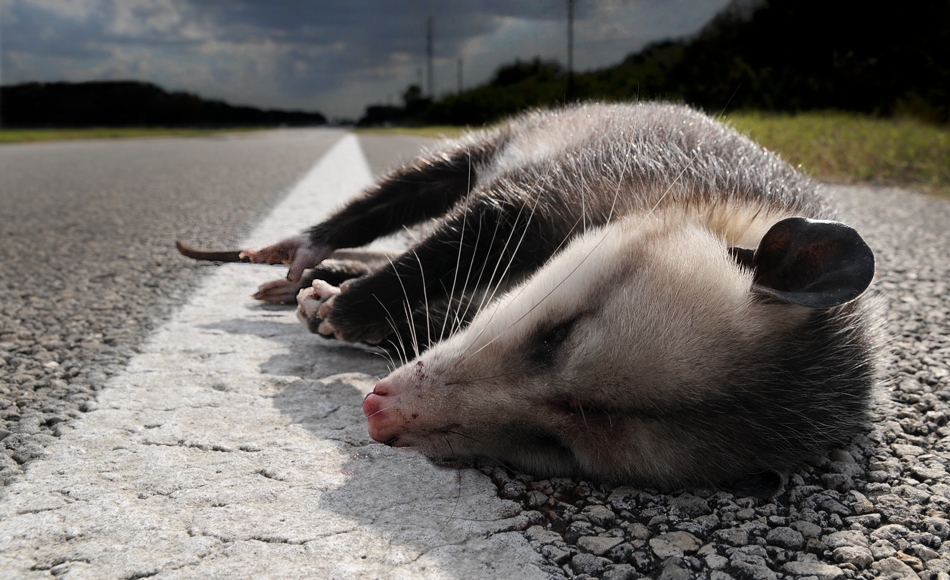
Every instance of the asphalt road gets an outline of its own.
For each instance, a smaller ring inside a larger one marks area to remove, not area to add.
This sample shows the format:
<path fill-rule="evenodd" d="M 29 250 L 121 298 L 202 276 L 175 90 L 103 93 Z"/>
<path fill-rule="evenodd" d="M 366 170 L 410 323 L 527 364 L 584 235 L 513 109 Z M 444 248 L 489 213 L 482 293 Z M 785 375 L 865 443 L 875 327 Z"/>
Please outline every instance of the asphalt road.
<path fill-rule="evenodd" d="M 243 238 L 342 134 L 332 130 L 284 130 L 209 137 L 87 141 L 0 146 L 0 421 L 0 482 L 16 477 L 26 463 L 40 457 L 62 423 L 88 408 L 107 378 L 119 371 L 143 339 L 184 299 L 210 265 L 184 260 L 173 248 L 176 237 L 204 247 L 231 247 Z M 364 138 L 364 150 L 373 171 L 379 173 L 399 160 L 411 157 L 426 140 L 409 137 L 382 138 L 370 135 Z"/>
<path fill-rule="evenodd" d="M 378 352 L 317 338 L 302 329 L 291 310 L 257 304 L 247 292 L 277 275 L 273 267 L 228 263 L 207 271 L 185 302 L 142 343 L 121 372 L 114 375 L 77 420 L 60 423 L 41 460 L 30 461 L 23 474 L 0 491 L 0 578 L 261 578 L 517 578 L 543 580 L 539 556 L 519 532 L 529 521 L 515 502 L 499 498 L 492 480 L 477 471 L 438 467 L 416 452 L 377 445 L 368 436 L 360 403 L 388 366 Z M 241 243 L 254 248 L 306 227 L 372 183 L 372 172 L 354 135 L 341 137 Z"/>
<path fill-rule="evenodd" d="M 886 343 L 871 425 L 849 448 L 816 460 L 792 475 L 784 492 L 769 502 L 713 490 L 692 490 L 670 495 L 634 488 L 604 489 L 571 480 L 544 480 L 487 469 L 503 497 L 520 502 L 532 523 L 524 536 L 545 559 L 550 576 L 690 578 L 813 578 L 843 580 L 854 578 L 950 579 L 950 367 L 950 303 L 947 299 L 950 268 L 950 201 L 896 189 L 864 187 L 829 187 L 844 220 L 860 230 L 877 256 L 877 273 L 873 288 L 881 297 L 882 335 Z M 0 271 L 0 414 L 4 424 L 1 474 L 6 482 L 17 480 L 24 464 L 39 460 L 70 419 L 95 408 L 95 395 L 109 377 L 119 372 L 147 334 L 181 302 L 210 267 L 178 258 L 171 244 L 177 236 L 202 245 L 230 245 L 243 236 L 339 136 L 321 131 L 283 131 L 210 139 L 173 139 L 0 147 L 0 230 L 3 267 Z M 424 140 L 387 137 L 361 137 L 361 145 L 374 170 L 411 155 Z"/>

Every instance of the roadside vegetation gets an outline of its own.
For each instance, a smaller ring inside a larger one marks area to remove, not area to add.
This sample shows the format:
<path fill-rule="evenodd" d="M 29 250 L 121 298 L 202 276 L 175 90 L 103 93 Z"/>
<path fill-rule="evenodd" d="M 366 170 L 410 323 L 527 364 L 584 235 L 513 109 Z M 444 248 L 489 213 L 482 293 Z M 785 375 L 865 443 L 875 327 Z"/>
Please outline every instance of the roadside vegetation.
<path fill-rule="evenodd" d="M 786 114 L 759 112 L 737 112 L 723 116 L 722 121 L 749 136 L 793 165 L 823 181 L 838 183 L 865 183 L 908 186 L 929 192 L 950 195 L 950 126 L 929 124 L 912 118 L 886 119 L 851 113 L 825 112 Z M 0 129 L 0 144 L 65 140 L 158 137 L 201 137 L 258 130 L 253 128 L 205 129 L 171 128 L 90 128 L 86 129 Z M 436 125 L 430 126 L 356 129 L 360 133 L 405 134 L 436 138 L 454 138 L 476 127 Z"/>
<path fill-rule="evenodd" d="M 114 128 L 81 128 L 59 129 L 0 129 L 0 143 L 14 143 L 90 139 L 108 139 L 150 137 L 192 137 L 207 136 L 226 133 L 244 132 L 258 129 L 252 128 L 208 129 L 148 127 L 144 128 L 124 127 Z"/>
<path fill-rule="evenodd" d="M 847 113 L 816 112 L 791 115 L 756 113 L 739 113 L 726 115 L 723 120 L 804 171 L 822 180 L 839 183 L 870 183 L 911 186 L 932 192 L 950 193 L 950 125 L 939 126 L 908 118 L 886 119 Z"/>
<path fill-rule="evenodd" d="M 803 171 L 821 180 L 836 183 L 864 183 L 907 186 L 950 196 L 950 127 L 935 125 L 910 118 L 888 119 L 850 113 L 822 112 L 787 114 L 752 112 L 739 112 L 722 116 L 721 121 L 750 137 Z M 455 138 L 471 128 L 447 126 L 417 127 L 367 128 L 356 131 L 369 133 L 406 134 L 439 138 Z"/>
<path fill-rule="evenodd" d="M 419 85 L 408 86 L 400 104 L 370 105 L 356 126 L 437 138 L 458 136 L 466 127 L 488 127 L 522 111 L 580 101 L 629 102 L 652 100 L 686 103 L 712 114 L 728 111 L 723 120 L 796 166 L 824 181 L 902 185 L 950 195 L 950 4 L 945 0 L 919 0 L 912 11 L 899 9 L 885 0 L 839 0 L 831 6 L 823 0 L 733 0 L 695 36 L 652 43 L 613 66 L 571 74 L 560 63 L 537 58 L 501 65 L 487 82 L 439 96 L 425 95 Z M 201 99 L 186 93 L 169 93 L 149 83 L 146 82 L 32 83 L 4 88 L 1 117 L 8 126 L 98 126 L 235 127 L 322 124 L 326 120 L 317 113 L 260 110 Z M 0 131 L 0 142 L 62 139 L 208 135 L 225 130 L 113 128 L 101 129 Z"/>
<path fill-rule="evenodd" d="M 571 74 L 559 62 L 536 59 L 505 64 L 485 83 L 442 96 L 424 95 L 418 85 L 409 86 L 403 95 L 403 105 L 370 105 L 358 126 L 489 126 L 521 111 L 579 101 L 628 102 L 656 100 L 688 104 L 715 115 L 726 110 L 723 120 L 819 179 L 842 183 L 898 184 L 950 194 L 950 6 L 945 0 L 920 0 L 913 10 L 900 10 L 885 0 L 840 0 L 829 5 L 821 0 L 733 0 L 695 36 L 652 43 L 613 66 Z"/>
<path fill-rule="evenodd" d="M 375 133 L 386 134 L 401 135 L 399 134 L 436 138 L 456 138 L 469 131 L 477 129 L 479 127 L 472 127 L 445 125 L 434 125 L 432 126 L 404 127 L 397 126 L 395 127 L 377 127 L 359 128 L 355 129 L 355 133 L 366 133 L 371 134 Z"/>

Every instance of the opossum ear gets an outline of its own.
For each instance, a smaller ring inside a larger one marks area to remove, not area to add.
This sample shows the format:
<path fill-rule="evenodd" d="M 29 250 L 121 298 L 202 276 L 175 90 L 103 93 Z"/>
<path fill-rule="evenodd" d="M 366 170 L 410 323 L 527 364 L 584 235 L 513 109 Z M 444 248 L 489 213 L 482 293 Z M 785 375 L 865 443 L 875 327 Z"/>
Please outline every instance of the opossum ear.
<path fill-rule="evenodd" d="M 754 269 L 754 264 L 753 260 L 755 251 L 750 249 L 735 247 L 730 247 L 728 250 L 733 259 L 737 264 L 750 270 Z"/>
<path fill-rule="evenodd" d="M 837 222 L 796 218 L 783 219 L 770 228 L 751 257 L 754 274 L 753 290 L 785 302 L 812 308 L 826 308 L 846 303 L 862 294 L 871 282 L 874 272 L 874 255 L 861 237 L 853 228 Z"/>

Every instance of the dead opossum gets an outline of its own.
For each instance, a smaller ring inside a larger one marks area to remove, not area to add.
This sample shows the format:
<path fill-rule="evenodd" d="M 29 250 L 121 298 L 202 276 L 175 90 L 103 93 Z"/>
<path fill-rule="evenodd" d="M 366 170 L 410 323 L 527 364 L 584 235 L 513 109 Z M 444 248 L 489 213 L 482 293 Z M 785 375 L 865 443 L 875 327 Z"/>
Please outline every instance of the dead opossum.
<path fill-rule="evenodd" d="M 863 423 L 874 373 L 874 346 L 861 296 L 874 276 L 873 254 L 855 230 L 836 222 L 813 182 L 749 140 L 690 108 L 661 104 L 591 105 L 525 115 L 495 130 L 469 136 L 394 171 L 308 234 L 244 255 L 253 261 L 291 263 L 288 279 L 263 286 L 258 299 L 287 302 L 300 288 L 298 313 L 312 331 L 346 341 L 389 344 L 414 357 L 378 383 L 363 405 L 372 438 L 391 445 L 416 447 L 437 460 L 487 456 L 536 475 L 579 475 L 603 481 L 669 486 L 729 481 L 754 473 L 784 471 L 808 457 L 848 441 Z M 320 264 L 336 249 L 362 246 L 381 236 L 429 218 L 439 219 L 433 231 L 408 252 L 374 268 Z M 340 286 L 340 276 L 324 281 L 332 267 L 353 277 Z"/>

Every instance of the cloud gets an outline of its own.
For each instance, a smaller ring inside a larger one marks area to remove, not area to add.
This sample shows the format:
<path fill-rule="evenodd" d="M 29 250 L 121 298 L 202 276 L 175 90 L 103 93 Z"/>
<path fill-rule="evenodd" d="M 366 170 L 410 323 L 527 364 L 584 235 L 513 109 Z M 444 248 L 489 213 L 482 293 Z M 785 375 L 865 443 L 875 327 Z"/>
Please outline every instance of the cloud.
<path fill-rule="evenodd" d="M 131 79 L 151 81 L 173 90 L 186 90 L 238 104 L 319 110 L 333 117 L 358 117 L 367 104 L 394 99 L 413 81 L 424 62 L 426 18 L 434 18 L 436 93 L 455 91 L 457 60 L 462 58 L 466 86 L 486 80 L 501 63 L 538 56 L 566 62 L 566 0 L 485 0 L 481 1 L 391 0 L 113 0 L 0 0 L 0 34 L 3 83 L 64 80 Z M 576 0 L 575 65 L 578 71 L 612 64 L 651 41 L 693 33 L 726 4 L 727 0 Z"/>

